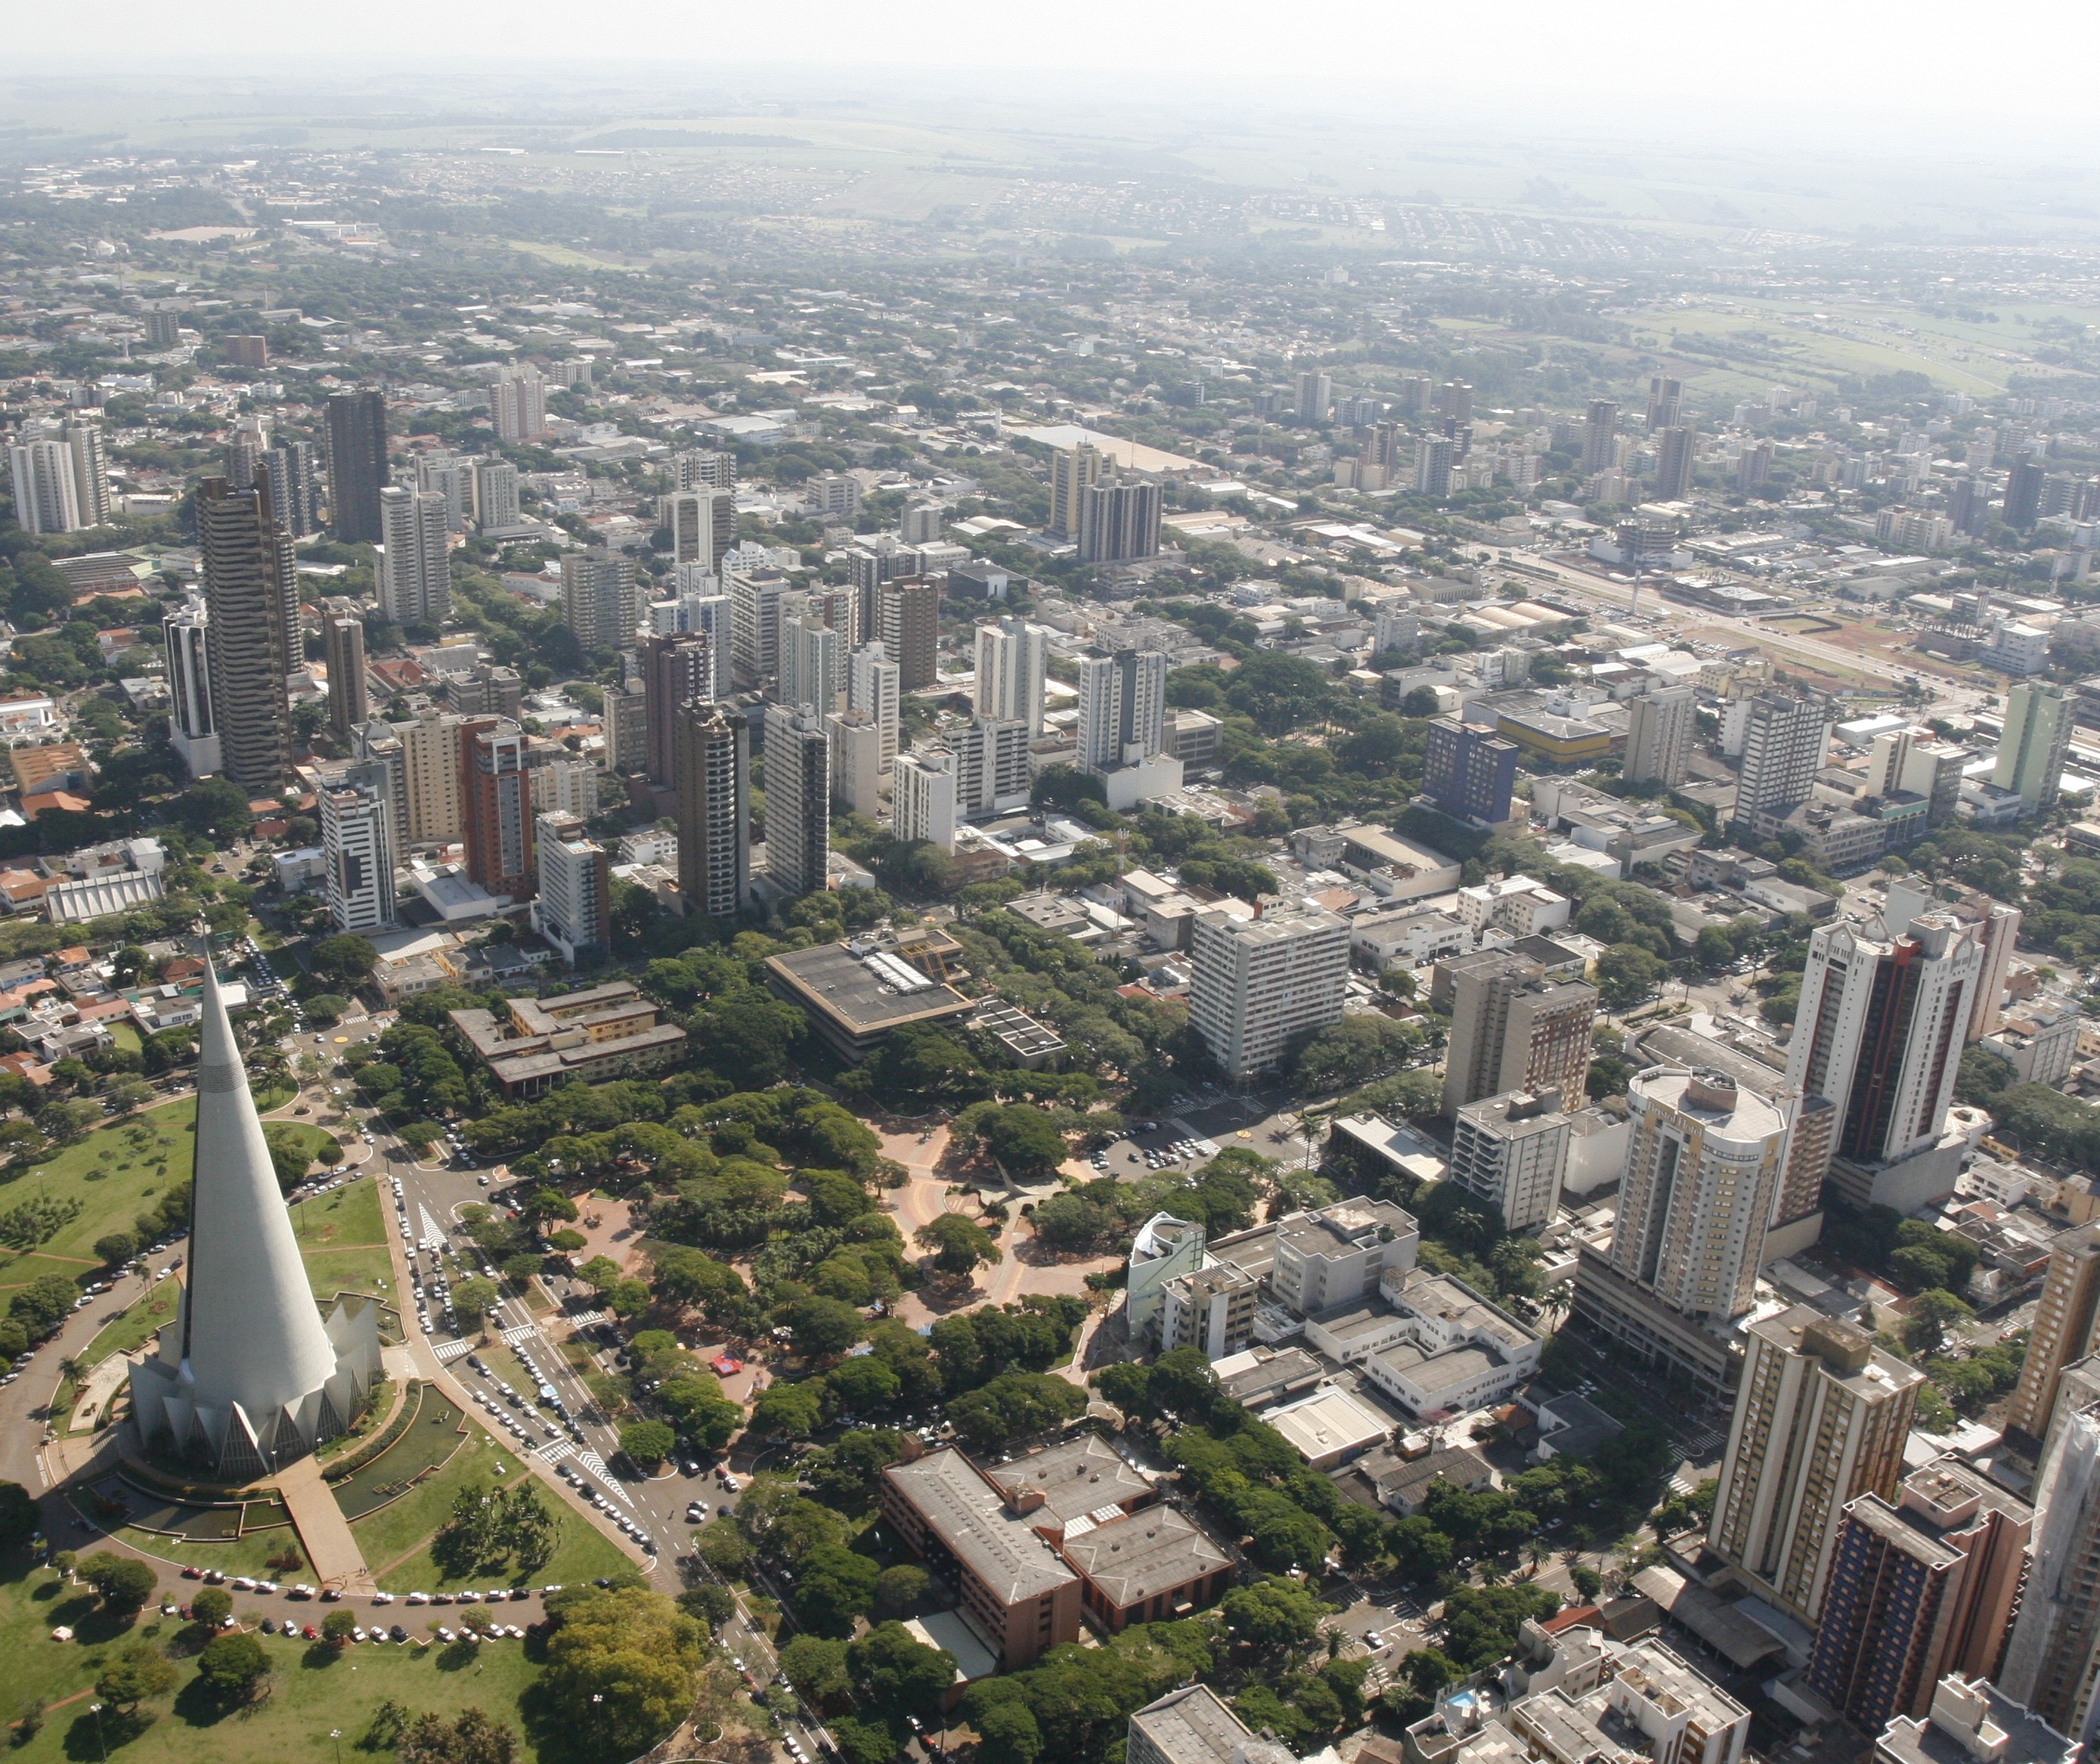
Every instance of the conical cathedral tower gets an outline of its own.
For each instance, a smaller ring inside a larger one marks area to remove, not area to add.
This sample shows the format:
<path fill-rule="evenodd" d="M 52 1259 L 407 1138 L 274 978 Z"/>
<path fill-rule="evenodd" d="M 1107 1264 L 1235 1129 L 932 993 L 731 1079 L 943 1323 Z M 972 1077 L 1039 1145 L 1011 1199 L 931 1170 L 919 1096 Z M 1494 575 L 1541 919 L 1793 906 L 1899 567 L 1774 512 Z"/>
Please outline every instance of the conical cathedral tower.
<path fill-rule="evenodd" d="M 208 1466 L 222 1478 L 236 1480 L 265 1474 L 347 1429 L 382 1370 L 376 1303 L 342 1302 L 324 1320 L 311 1292 L 218 982 L 207 957 L 204 985 L 188 1273 L 179 1318 L 161 1332 L 157 1355 L 134 1363 L 131 1377 L 134 1418 L 143 1443 Z"/>

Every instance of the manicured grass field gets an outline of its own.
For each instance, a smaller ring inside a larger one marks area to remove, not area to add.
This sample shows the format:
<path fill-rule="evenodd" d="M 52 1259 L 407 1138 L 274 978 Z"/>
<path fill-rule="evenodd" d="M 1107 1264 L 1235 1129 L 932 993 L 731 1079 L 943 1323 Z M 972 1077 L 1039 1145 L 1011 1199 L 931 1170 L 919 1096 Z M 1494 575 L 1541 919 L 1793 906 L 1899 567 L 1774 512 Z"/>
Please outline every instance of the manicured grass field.
<path fill-rule="evenodd" d="M 379 1294 L 389 1305 L 395 1302 L 395 1284 L 380 1198 L 373 1179 L 365 1177 L 328 1194 L 298 1203 L 293 1209 L 294 1227 L 316 1296 L 326 1300 L 342 1289 Z"/>
<path fill-rule="evenodd" d="M 288 1638 L 259 1637 L 274 1666 L 267 1694 L 246 1709 L 223 1713 L 196 1695 L 193 1656 L 177 1658 L 179 1683 L 175 1695 L 146 1704 L 158 1718 L 135 1737 L 108 1712 L 99 1740 L 89 1693 L 103 1660 L 116 1647 L 139 1638 L 165 1644 L 178 1636 L 180 1623 L 152 1616 L 122 1626 L 98 1615 L 92 1597 L 17 1556 L 0 1559 L 0 1644 L 10 1665 L 0 1687 L 0 1716 L 11 1719 L 33 1699 L 47 1708 L 42 1731 L 9 1754 L 29 1764 L 53 1764 L 108 1757 L 141 1764 L 332 1764 L 337 1754 L 330 1730 L 341 1730 L 344 1757 L 372 1756 L 355 1749 L 380 1703 L 390 1698 L 414 1712 L 453 1713 L 475 1704 L 519 1731 L 521 1759 L 536 1764 L 543 1756 L 518 1712 L 538 1671 L 517 1641 L 460 1647 L 363 1646 L 338 1651 Z M 46 1639 L 51 1627 L 73 1626 L 80 1639 L 64 1645 Z"/>
<path fill-rule="evenodd" d="M 112 1353 L 127 1353 L 139 1346 L 178 1314 L 182 1289 L 179 1275 L 171 1275 L 166 1280 L 155 1283 L 130 1304 L 124 1316 L 100 1330 L 81 1356 L 84 1365 L 92 1366 Z M 127 1278 L 120 1283 L 116 1293 L 120 1298 L 137 1289 L 135 1282 Z"/>
<path fill-rule="evenodd" d="M 597 1529 L 564 1506 L 562 1538 L 550 1561 L 527 1576 L 514 1570 L 450 1576 L 439 1568 L 426 1549 L 377 1578 L 382 1589 L 402 1593 L 420 1589 L 435 1592 L 515 1585 L 578 1585 L 633 1568 L 635 1564 Z M 549 1505 L 558 1504 L 557 1497 L 549 1494 Z"/>
<path fill-rule="evenodd" d="M 238 1575 L 275 1578 L 289 1584 L 309 1576 L 306 1569 L 281 1572 L 269 1567 L 269 1562 L 289 1548 L 299 1549 L 297 1531 L 290 1527 L 272 1527 L 224 1542 L 190 1540 L 126 1526 L 110 1534 L 127 1546 L 164 1563 L 218 1569 L 229 1576 Z"/>
<path fill-rule="evenodd" d="M 135 1216 L 190 1172 L 193 1152 L 193 1099 L 187 1098 L 102 1127 L 43 1162 L 0 1175 L 0 1212 L 42 1195 L 55 1200 L 77 1199 L 83 1204 L 80 1214 L 30 1252 L 0 1249 L 0 1293 L 52 1271 L 83 1280 L 101 1267 L 91 1248 L 97 1240 L 117 1230 L 130 1230 Z"/>

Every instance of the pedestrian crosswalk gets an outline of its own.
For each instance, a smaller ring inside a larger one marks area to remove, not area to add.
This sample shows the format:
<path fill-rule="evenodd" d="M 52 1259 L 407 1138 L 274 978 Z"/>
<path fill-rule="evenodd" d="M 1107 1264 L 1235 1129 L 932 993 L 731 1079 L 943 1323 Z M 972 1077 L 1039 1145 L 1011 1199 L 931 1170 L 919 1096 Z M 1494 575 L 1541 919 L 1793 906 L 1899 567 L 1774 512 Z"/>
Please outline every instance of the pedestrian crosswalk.
<path fill-rule="evenodd" d="M 595 1327 L 610 1320 L 609 1314 L 602 1310 L 593 1310 L 575 1315 L 571 1320 L 574 1327 L 579 1329 Z"/>
<path fill-rule="evenodd" d="M 468 1340 L 460 1340 L 437 1344 L 434 1350 L 436 1358 L 442 1363 L 447 1363 L 465 1355 L 472 1351 L 473 1342 Z"/>
<path fill-rule="evenodd" d="M 422 1246 L 434 1253 L 443 1250 L 446 1242 L 445 1235 L 426 1205 L 418 1205 L 423 1232 Z"/>
<path fill-rule="evenodd" d="M 577 1453 L 578 1448 L 571 1439 L 558 1435 L 536 1449 L 532 1455 L 549 1465 L 556 1464 Z"/>
<path fill-rule="evenodd" d="M 527 1324 L 510 1328 L 501 1332 L 501 1339 L 507 1345 L 514 1346 L 526 1342 L 535 1340 L 538 1333 L 535 1326 Z"/>

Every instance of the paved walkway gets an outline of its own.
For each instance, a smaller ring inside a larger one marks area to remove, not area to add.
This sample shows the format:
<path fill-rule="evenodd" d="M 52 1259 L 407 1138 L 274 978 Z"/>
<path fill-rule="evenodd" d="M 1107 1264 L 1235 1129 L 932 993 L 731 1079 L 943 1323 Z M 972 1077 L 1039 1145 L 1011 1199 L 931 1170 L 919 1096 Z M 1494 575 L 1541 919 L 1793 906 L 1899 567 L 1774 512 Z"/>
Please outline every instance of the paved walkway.
<path fill-rule="evenodd" d="M 309 1455 L 287 1466 L 275 1478 L 320 1587 L 335 1587 L 351 1594 L 369 1594 L 377 1588 L 354 1536 L 315 1459 Z"/>
<path fill-rule="evenodd" d="M 132 1364 L 129 1354 L 115 1353 L 107 1355 L 91 1369 L 77 1399 L 68 1430 L 77 1433 L 94 1430 L 108 1406 L 126 1385 Z"/>

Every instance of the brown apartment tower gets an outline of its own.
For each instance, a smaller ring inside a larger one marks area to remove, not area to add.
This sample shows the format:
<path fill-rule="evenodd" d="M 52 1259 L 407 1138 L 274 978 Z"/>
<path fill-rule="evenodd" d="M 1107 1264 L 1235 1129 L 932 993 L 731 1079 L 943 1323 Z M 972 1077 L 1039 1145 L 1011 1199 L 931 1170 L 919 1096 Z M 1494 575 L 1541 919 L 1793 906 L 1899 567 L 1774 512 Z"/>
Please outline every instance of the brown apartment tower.
<path fill-rule="evenodd" d="M 936 657 L 941 608 L 941 586 L 937 581 L 914 577 L 878 584 L 873 591 L 873 639 L 884 643 L 886 655 L 898 665 L 900 692 L 922 690 L 936 683 Z"/>
<path fill-rule="evenodd" d="M 283 787 L 291 771 L 293 736 L 287 685 L 298 626 L 293 542 L 272 515 L 267 466 L 258 465 L 254 487 L 236 491 L 224 477 L 205 478 L 198 489 L 196 509 L 208 619 L 205 647 L 225 776 L 254 797 L 274 795 Z"/>
<path fill-rule="evenodd" d="M 647 636 L 639 645 L 638 658 L 645 705 L 646 775 L 651 783 L 661 786 L 674 784 L 677 714 L 686 704 L 709 698 L 712 675 L 712 639 L 702 632 Z"/>
<path fill-rule="evenodd" d="M 365 635 L 363 621 L 353 616 L 329 612 L 321 621 L 324 661 L 328 670 L 329 727 L 339 736 L 347 738 L 351 730 L 369 721 L 370 713 L 365 658 Z"/>
<path fill-rule="evenodd" d="M 534 893 L 533 815 L 530 774 L 526 764 L 527 737 L 515 722 L 496 717 L 462 718 L 457 727 L 468 878 L 485 891 L 522 900 Z"/>
<path fill-rule="evenodd" d="M 386 404 L 383 394 L 376 389 L 334 393 L 326 401 L 326 439 L 330 489 L 331 526 L 335 537 L 344 543 L 383 543 L 380 493 L 389 484 Z"/>

